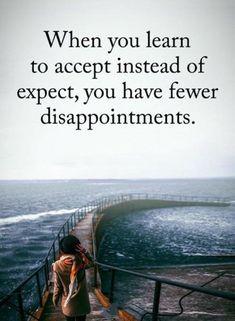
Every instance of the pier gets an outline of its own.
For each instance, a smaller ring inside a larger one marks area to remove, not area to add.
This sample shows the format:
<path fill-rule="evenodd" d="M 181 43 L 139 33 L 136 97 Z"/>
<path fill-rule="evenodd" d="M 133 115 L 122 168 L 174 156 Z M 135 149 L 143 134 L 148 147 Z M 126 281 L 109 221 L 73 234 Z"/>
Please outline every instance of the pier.
<path fill-rule="evenodd" d="M 83 245 L 93 254 L 95 261 L 94 267 L 86 271 L 92 312 L 87 317 L 88 321 L 98 320 L 102 321 L 115 320 L 131 321 L 140 320 L 173 320 L 230 321 L 235 315 L 234 305 L 235 295 L 234 281 L 235 271 L 235 263 L 199 265 L 195 266 L 191 265 L 170 267 L 157 267 L 148 271 L 133 267 L 125 268 L 97 262 L 96 251 L 98 241 L 97 228 L 105 216 L 124 214 L 132 211 L 155 208 L 182 206 L 230 206 L 227 200 L 180 197 L 139 194 L 128 194 L 115 196 L 92 202 L 73 213 L 60 229 L 42 265 L 36 271 L 0 302 L 0 312 L 3 317 L 5 311 L 10 310 L 15 313 L 14 321 L 60 321 L 64 320 L 60 306 L 56 309 L 51 302 L 53 283 L 51 272 L 51 264 L 57 258 L 60 239 L 70 233 L 78 237 Z M 128 283 L 124 291 L 129 292 L 132 284 L 143 280 L 147 288 L 141 288 L 141 305 L 136 298 L 132 298 L 127 302 L 116 302 L 117 283 L 120 272 L 128 275 Z M 104 294 L 100 291 L 101 284 L 99 273 L 103 270 L 111 272 L 109 292 Z M 33 297 L 27 297 L 25 289 L 29 285 L 32 289 Z M 145 292 L 152 292 L 152 302 L 146 299 Z"/>

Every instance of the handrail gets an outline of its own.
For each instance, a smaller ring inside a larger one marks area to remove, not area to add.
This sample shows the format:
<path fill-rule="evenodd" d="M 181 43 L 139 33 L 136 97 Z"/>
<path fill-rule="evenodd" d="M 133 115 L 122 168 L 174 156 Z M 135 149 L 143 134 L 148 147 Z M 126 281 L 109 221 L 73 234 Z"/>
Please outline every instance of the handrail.
<path fill-rule="evenodd" d="M 110 270 L 122 272 L 139 277 L 146 279 L 163 283 L 169 285 L 179 287 L 184 289 L 191 290 L 202 293 L 231 300 L 235 300 L 235 292 L 216 290 L 208 288 L 197 286 L 189 283 L 185 283 L 173 280 L 166 278 L 154 276 L 155 275 L 145 274 L 141 273 L 111 265 L 105 264 L 97 261 L 93 262 L 99 266 L 104 267 Z"/>
<path fill-rule="evenodd" d="M 222 262 L 216 263 L 205 263 L 185 264 L 171 264 L 167 265 L 149 266 L 126 266 L 121 266 L 121 268 L 125 268 L 127 270 L 138 270 L 138 271 L 142 270 L 146 270 L 173 269 L 181 269 L 196 268 L 198 269 L 208 267 L 227 267 L 232 266 L 232 268 L 235 264 L 235 258 L 234 261 L 229 262 L 225 262 L 221 263 Z"/>
<path fill-rule="evenodd" d="M 43 260 L 41 266 L 39 267 L 29 276 L 14 289 L 0 300 L 0 308 L 8 303 L 10 299 L 17 295 L 18 304 L 17 308 L 19 311 L 19 320 L 24 321 L 26 314 L 32 314 L 24 310 L 22 294 L 25 286 L 34 279 L 37 289 L 37 293 L 40 307 L 42 303 L 42 296 L 45 291 L 48 290 L 49 285 L 50 263 L 56 260 L 56 252 L 58 251 L 60 238 L 68 235 L 80 220 L 84 218 L 87 213 L 94 210 L 94 215 L 105 208 L 109 207 L 113 205 L 134 200 L 144 200 L 144 199 L 181 201 L 200 203 L 210 203 L 215 205 L 220 204 L 225 205 L 229 205 L 229 199 L 210 197 L 182 196 L 180 195 L 158 194 L 133 193 L 123 194 L 111 195 L 108 197 L 104 197 L 95 201 L 92 201 L 81 207 L 78 210 L 71 214 L 59 230 L 51 245 L 47 254 Z M 93 241 L 93 251 L 96 248 L 95 243 L 94 231 L 92 227 Z M 97 265 L 103 264 L 97 262 L 94 269 L 97 270 Z M 45 276 L 40 276 L 43 270 Z"/>

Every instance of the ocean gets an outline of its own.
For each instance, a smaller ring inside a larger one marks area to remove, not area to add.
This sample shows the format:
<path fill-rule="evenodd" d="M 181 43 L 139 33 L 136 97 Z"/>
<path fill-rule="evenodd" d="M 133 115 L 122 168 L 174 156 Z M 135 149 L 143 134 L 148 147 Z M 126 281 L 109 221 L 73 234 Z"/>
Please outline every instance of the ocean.
<path fill-rule="evenodd" d="M 99 255 L 100 261 L 129 266 L 155 266 L 161 264 L 193 263 L 198 262 L 198 258 L 206 260 L 211 257 L 221 257 L 235 254 L 234 240 L 235 210 L 235 178 L 221 178 L 219 179 L 178 179 L 156 180 L 57 180 L 13 181 L 0 181 L 0 188 L 0 292 L 1 298 L 15 287 L 28 275 L 42 263 L 50 245 L 61 226 L 71 213 L 89 202 L 105 196 L 127 193 L 145 193 L 199 196 L 225 197 L 232 202 L 230 207 L 203 207 L 175 208 L 143 211 L 136 213 L 139 215 L 129 214 L 121 218 L 117 218 L 108 226 Z"/>

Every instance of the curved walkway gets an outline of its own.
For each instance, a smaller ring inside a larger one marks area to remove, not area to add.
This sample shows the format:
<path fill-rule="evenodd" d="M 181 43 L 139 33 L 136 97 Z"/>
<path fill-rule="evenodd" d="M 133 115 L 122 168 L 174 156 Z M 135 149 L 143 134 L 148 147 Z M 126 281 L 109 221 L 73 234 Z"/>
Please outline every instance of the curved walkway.
<path fill-rule="evenodd" d="M 173 318 L 176 320 L 182 320 L 219 321 L 231 321 L 235 314 L 233 303 L 232 301 L 226 301 L 222 299 L 210 297 L 195 293 L 186 299 L 184 303 L 185 310 L 183 314 Z M 189 267 L 185 269 L 178 268 L 176 269 L 159 269 L 154 272 L 159 276 L 169 277 L 172 279 L 186 281 L 191 284 L 203 284 L 215 276 L 219 272 L 228 271 L 230 275 L 225 275 L 212 285 L 216 288 L 220 288 L 226 290 L 234 291 L 234 283 L 232 282 L 234 274 L 234 266 L 224 268 L 222 267 L 212 267 L 196 269 Z M 114 316 L 100 304 L 95 295 L 92 288 L 93 280 L 93 268 L 87 271 L 87 276 L 92 313 L 87 317 L 87 321 L 100 320 L 100 321 L 111 320 L 119 320 L 118 317 Z M 178 301 L 180 297 L 185 294 L 185 290 L 167 286 L 162 288 L 161 301 L 161 311 L 168 312 L 178 312 Z M 79 222 L 72 232 L 76 236 L 80 239 L 82 244 L 91 252 L 91 246 L 92 240 L 91 236 L 92 226 L 92 219 L 93 213 L 89 212 L 83 220 Z M 46 304 L 42 317 L 39 321 L 60 321 L 64 320 L 60 308 L 54 308 L 51 299 L 52 293 L 50 293 L 49 298 Z M 153 207 L 157 201 L 162 206 L 166 206 L 166 201 L 155 200 L 154 201 L 148 200 Z M 128 211 L 136 208 L 130 201 L 125 208 Z M 146 206 L 145 201 L 139 199 L 137 207 Z M 179 202 L 167 201 L 171 205 L 179 206 Z M 183 203 L 186 207 L 190 202 L 180 202 L 181 207 Z M 215 206 L 225 206 L 226 204 L 219 203 Z M 141 299 L 141 303 L 145 302 L 145 295 Z M 165 320 L 165 317 L 159 317 L 159 320 Z M 120 205 L 121 209 L 123 213 L 123 207 Z M 205 205 L 203 202 L 199 205 Z"/>

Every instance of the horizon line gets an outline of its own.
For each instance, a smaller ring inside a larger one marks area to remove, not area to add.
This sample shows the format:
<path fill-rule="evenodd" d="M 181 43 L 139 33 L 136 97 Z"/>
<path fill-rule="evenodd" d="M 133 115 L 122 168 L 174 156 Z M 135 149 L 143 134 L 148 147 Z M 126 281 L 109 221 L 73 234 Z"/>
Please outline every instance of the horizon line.
<path fill-rule="evenodd" d="M 145 180 L 150 180 L 148 181 L 155 180 L 186 180 L 193 179 L 197 180 L 202 179 L 231 179 L 235 178 L 235 174 L 234 176 L 209 176 L 189 177 L 156 177 L 152 178 L 148 177 L 128 178 L 14 178 L 16 179 L 11 178 L 1 179 L 0 177 L 0 181 L 68 181 L 68 180 L 72 181 L 81 180 L 79 181 L 98 180 L 112 180 L 120 181 L 122 180 L 129 181 L 140 180 L 138 181 Z"/>

